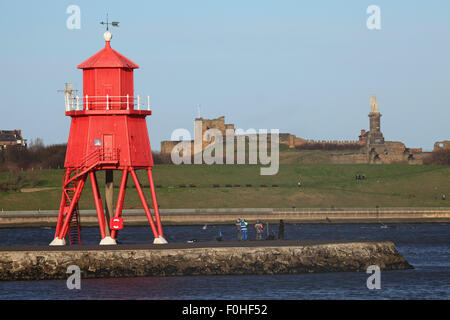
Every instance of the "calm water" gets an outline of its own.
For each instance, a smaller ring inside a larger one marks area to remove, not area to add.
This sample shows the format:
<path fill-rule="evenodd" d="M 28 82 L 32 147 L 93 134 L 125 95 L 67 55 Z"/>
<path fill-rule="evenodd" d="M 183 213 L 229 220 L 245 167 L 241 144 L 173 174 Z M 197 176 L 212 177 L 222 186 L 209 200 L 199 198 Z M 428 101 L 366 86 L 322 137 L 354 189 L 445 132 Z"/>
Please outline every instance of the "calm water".
<path fill-rule="evenodd" d="M 401 224 L 389 225 L 385 228 L 375 224 L 352 224 L 328 225 L 286 225 L 285 239 L 376 240 L 386 240 L 393 241 L 398 249 L 415 269 L 403 271 L 382 271 L 381 276 L 381 290 L 367 290 L 366 283 L 368 273 L 337 273 L 290 275 L 238 276 L 211 276 L 126 278 L 116 279 L 86 279 L 81 282 L 81 290 L 68 290 L 64 280 L 46 281 L 36 281 L 0 282 L 0 299 L 287 299 L 450 299 L 450 224 Z M 165 228 L 166 238 L 171 242 L 184 242 L 194 238 L 198 241 L 213 241 L 220 230 L 226 240 L 235 240 L 234 226 L 209 226 L 205 229 L 201 226 L 173 226 Z M 54 229 L 0 229 L 0 245 L 46 245 L 53 237 Z M 152 242 L 151 229 L 144 227 L 128 227 L 120 233 L 119 240 L 123 243 Z M 82 234 L 84 243 L 99 243 L 99 228 L 84 228 Z M 276 233 L 277 225 L 270 225 L 270 230 Z M 254 231 L 250 230 L 249 239 L 254 239 Z"/>

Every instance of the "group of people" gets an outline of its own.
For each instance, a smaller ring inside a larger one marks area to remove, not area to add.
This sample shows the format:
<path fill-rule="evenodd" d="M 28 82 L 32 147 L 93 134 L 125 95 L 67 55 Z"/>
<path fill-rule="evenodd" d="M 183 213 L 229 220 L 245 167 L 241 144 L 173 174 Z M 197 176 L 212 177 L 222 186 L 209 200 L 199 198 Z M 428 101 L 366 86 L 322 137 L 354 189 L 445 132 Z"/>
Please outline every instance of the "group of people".
<path fill-rule="evenodd" d="M 242 218 L 244 219 L 238 218 L 235 223 L 236 228 L 237 232 L 237 240 L 241 241 L 242 240 L 248 240 L 248 223 L 246 219 Z M 254 226 L 256 234 L 256 240 L 262 240 L 263 238 L 264 231 L 264 227 L 263 223 L 259 220 L 257 220 Z M 278 239 L 283 241 L 284 237 L 284 221 L 280 219 L 278 234 Z M 273 240 L 276 238 L 275 237 L 272 233 L 267 236 L 267 240 Z"/>

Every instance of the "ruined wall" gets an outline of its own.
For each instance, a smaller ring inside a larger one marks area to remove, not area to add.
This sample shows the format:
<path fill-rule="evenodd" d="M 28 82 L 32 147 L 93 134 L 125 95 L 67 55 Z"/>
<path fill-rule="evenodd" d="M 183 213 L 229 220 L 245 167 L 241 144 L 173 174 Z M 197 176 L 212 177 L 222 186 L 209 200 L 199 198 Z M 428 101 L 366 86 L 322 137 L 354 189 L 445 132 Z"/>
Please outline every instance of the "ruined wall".
<path fill-rule="evenodd" d="M 406 148 L 405 144 L 401 142 L 387 141 L 381 145 L 367 145 L 368 163 L 381 164 L 392 164 L 396 163 L 409 164 L 422 164 L 426 153 L 423 153 L 419 150 L 410 149 Z"/>
<path fill-rule="evenodd" d="M 366 163 L 375 164 L 411 164 L 418 165 L 423 164 L 424 159 L 428 153 L 420 152 L 421 151 L 415 152 L 407 149 L 403 143 L 399 142 L 386 142 L 382 145 L 368 145 L 358 153 L 340 154 L 335 154 L 331 155 L 331 162 L 338 164 L 368 164 Z"/>
<path fill-rule="evenodd" d="M 291 148 L 295 148 L 297 146 L 299 146 L 306 143 L 307 140 L 300 138 L 295 135 L 287 133 L 284 134 L 280 134 L 280 143 L 283 144 L 288 145 L 290 149 Z"/>
<path fill-rule="evenodd" d="M 441 141 L 437 142 L 434 144 L 434 148 L 433 151 L 437 151 L 443 149 L 450 149 L 450 141 L 446 140 L 445 141 Z"/>
<path fill-rule="evenodd" d="M 180 143 L 182 141 L 162 141 L 161 144 L 161 153 L 164 154 L 169 154 L 171 153 L 173 148 L 177 146 L 176 145 Z"/>
<path fill-rule="evenodd" d="M 235 128 L 234 124 L 225 124 L 225 129 L 228 130 L 233 130 L 233 134 L 235 130 Z"/>
<path fill-rule="evenodd" d="M 213 136 L 211 141 L 207 141 L 205 138 L 205 132 L 210 129 L 216 129 L 220 131 L 224 135 L 227 133 L 226 130 L 233 130 L 234 135 L 235 128 L 234 124 L 226 124 L 224 116 L 214 119 L 209 119 L 197 118 L 195 119 L 196 123 L 200 120 L 202 127 L 201 126 L 202 144 L 202 152 L 209 145 L 214 142 Z M 161 153 L 166 154 L 170 154 L 180 141 L 161 141 Z M 191 141 L 191 154 L 194 154 L 194 141 Z M 196 131 L 194 130 L 194 136 Z M 225 142 L 225 136 L 224 139 Z"/>
<path fill-rule="evenodd" d="M 384 144 L 386 150 L 390 153 L 402 153 L 406 151 L 406 147 L 404 143 L 400 142 L 392 141 L 386 141 Z"/>
<path fill-rule="evenodd" d="M 366 144 L 367 143 L 361 141 L 335 140 L 319 140 L 305 139 L 299 138 L 293 135 L 290 136 L 289 144 L 289 148 L 294 148 L 302 146 L 313 145 L 323 145 L 324 149 L 328 149 L 324 146 L 335 145 L 340 148 L 338 149 L 344 149 L 347 145 L 350 149 L 354 149 L 355 145 L 359 145 L 361 148 L 365 146 Z"/>
<path fill-rule="evenodd" d="M 216 129 L 220 131 L 223 137 L 224 142 L 225 140 L 225 135 L 228 134 L 234 134 L 235 128 L 234 124 L 226 124 L 225 122 L 225 118 L 226 117 L 222 116 L 220 117 L 215 119 L 211 119 L 195 118 L 196 122 L 201 121 L 202 126 L 201 130 L 202 134 L 202 150 L 206 149 L 208 145 L 214 143 L 214 137 L 211 137 L 211 141 L 209 141 L 205 137 L 205 132 L 210 129 Z M 233 130 L 233 132 L 231 133 L 227 132 L 227 130 Z"/>
<path fill-rule="evenodd" d="M 286 145 L 290 145 L 290 140 L 291 134 L 287 133 L 280 133 L 279 136 L 279 143 L 282 144 Z"/>
<path fill-rule="evenodd" d="M 347 144 L 349 150 L 357 150 L 355 145 L 361 146 L 361 152 L 344 154 L 340 153 L 331 156 L 331 163 L 350 163 L 348 164 L 375 163 L 390 164 L 394 163 L 417 164 L 422 164 L 425 156 L 420 148 L 412 149 L 407 148 L 404 143 L 395 141 L 385 141 L 382 133 L 380 129 L 380 119 L 381 115 L 378 111 L 369 113 L 371 131 L 362 130 L 358 140 L 352 141 L 322 140 L 307 140 L 288 133 L 283 133 L 279 134 L 279 143 L 288 146 L 292 149 L 310 144 L 313 150 L 317 147 L 312 145 L 323 145 L 324 149 L 330 149 L 329 146 L 337 145 L 341 150 L 345 149 Z M 211 142 L 205 139 L 205 132 L 210 129 L 217 129 L 224 135 L 227 129 L 235 130 L 234 124 L 226 124 L 224 116 L 214 119 L 209 119 L 197 118 L 196 121 L 201 121 L 202 126 L 201 130 L 202 136 L 201 145 L 202 151 L 214 142 L 214 137 Z M 163 141 L 161 144 L 161 152 L 170 154 L 172 150 L 180 141 Z M 435 144 L 435 150 L 441 148 L 450 148 L 450 141 L 442 141 Z M 379 110 L 375 98 L 372 98 L 373 102 L 370 107 L 374 110 Z M 191 146 L 191 154 L 194 154 L 194 144 L 192 141 Z M 268 135 L 268 143 L 270 143 L 270 135 Z M 224 142 L 226 137 L 223 137 Z"/>
<path fill-rule="evenodd" d="M 210 129 L 216 129 L 218 130 L 224 135 L 227 128 L 232 129 L 234 129 L 234 124 L 225 124 L 225 120 L 224 115 L 220 117 L 215 119 L 210 119 L 196 118 L 195 121 L 201 121 L 202 123 L 202 135 L 204 135 L 205 131 L 209 130 Z"/>
<path fill-rule="evenodd" d="M 224 116 L 222 116 L 216 119 L 208 119 L 198 118 L 194 120 L 199 121 L 203 122 L 202 123 L 202 130 L 203 134 L 206 130 L 213 128 L 220 130 L 223 134 L 225 131 L 225 125 Z"/>

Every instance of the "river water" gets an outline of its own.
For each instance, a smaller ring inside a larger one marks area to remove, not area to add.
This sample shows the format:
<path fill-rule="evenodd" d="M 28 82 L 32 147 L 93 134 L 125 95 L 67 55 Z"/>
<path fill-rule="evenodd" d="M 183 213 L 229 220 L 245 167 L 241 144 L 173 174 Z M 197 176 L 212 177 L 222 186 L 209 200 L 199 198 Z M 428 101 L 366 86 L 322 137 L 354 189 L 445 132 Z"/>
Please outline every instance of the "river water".
<path fill-rule="evenodd" d="M 65 280 L 0 282 L 0 299 L 194 299 L 224 299 L 228 300 L 279 299 L 285 300 L 298 299 L 450 299 L 450 224 L 391 224 L 387 225 L 371 224 L 287 224 L 285 228 L 285 239 L 300 240 L 362 240 L 393 241 L 397 248 L 414 268 L 413 270 L 381 272 L 381 290 L 369 290 L 366 285 L 367 278 L 371 275 L 364 273 L 332 273 L 289 275 L 213 276 L 159 277 L 104 279 L 81 279 L 81 290 L 68 290 Z M 166 237 L 169 242 L 185 242 L 192 239 L 199 241 L 214 241 L 218 233 L 222 232 L 224 240 L 235 240 L 235 228 L 231 226 L 168 226 L 164 228 Z M 54 228 L 35 228 L 33 229 L 0 229 L 0 245 L 47 245 L 53 237 Z M 127 227 L 119 235 L 119 240 L 124 243 L 152 242 L 152 235 L 149 227 Z M 82 232 L 83 243 L 99 243 L 99 228 L 84 228 Z M 250 228 L 249 239 L 254 239 L 256 233 Z M 269 230 L 277 233 L 277 225 L 270 225 Z"/>

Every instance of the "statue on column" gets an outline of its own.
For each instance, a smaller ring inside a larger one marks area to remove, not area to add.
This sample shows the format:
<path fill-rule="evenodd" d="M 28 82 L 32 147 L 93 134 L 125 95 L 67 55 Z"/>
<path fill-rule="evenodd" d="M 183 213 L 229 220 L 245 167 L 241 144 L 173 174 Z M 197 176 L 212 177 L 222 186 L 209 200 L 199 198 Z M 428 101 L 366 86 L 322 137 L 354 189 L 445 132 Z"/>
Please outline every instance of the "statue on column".
<path fill-rule="evenodd" d="M 379 113 L 379 108 L 377 100 L 375 95 L 373 93 L 370 99 L 371 113 Z"/>

